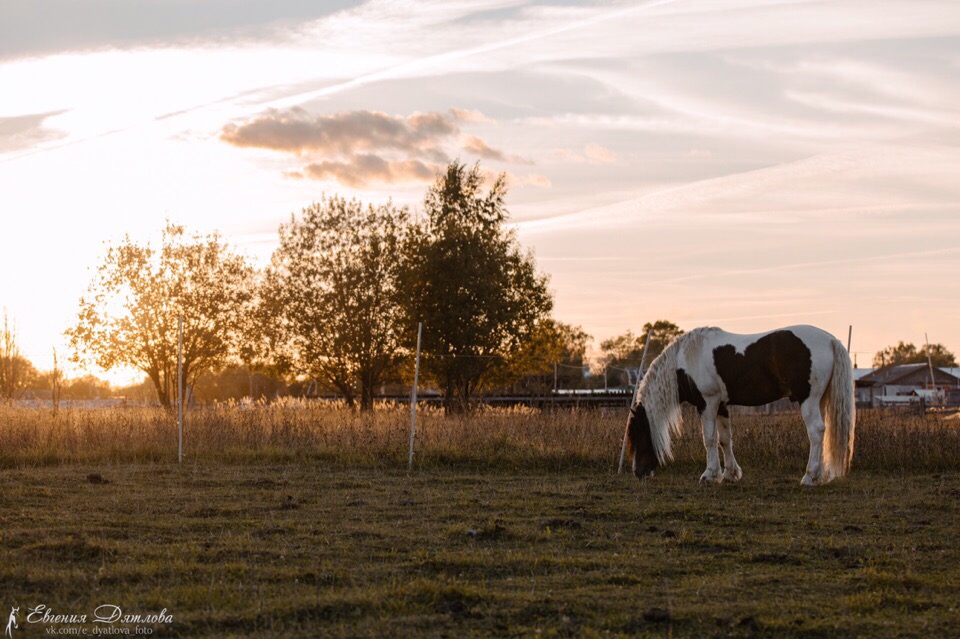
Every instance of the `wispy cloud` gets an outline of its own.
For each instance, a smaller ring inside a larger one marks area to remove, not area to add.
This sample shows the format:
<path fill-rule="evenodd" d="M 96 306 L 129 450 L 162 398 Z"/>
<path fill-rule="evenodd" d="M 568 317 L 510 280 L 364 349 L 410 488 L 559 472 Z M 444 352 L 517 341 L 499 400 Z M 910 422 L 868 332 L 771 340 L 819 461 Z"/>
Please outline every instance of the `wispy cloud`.
<path fill-rule="evenodd" d="M 553 155 L 561 160 L 577 163 L 610 164 L 617 160 L 617 154 L 608 148 L 596 143 L 589 143 L 581 150 L 577 150 L 566 148 L 553 150 Z"/>
<path fill-rule="evenodd" d="M 489 159 L 499 161 L 506 161 L 506 157 L 504 153 L 487 145 L 483 140 L 475 136 L 465 136 L 461 144 L 463 150 L 471 154 L 485 159 Z"/>
<path fill-rule="evenodd" d="M 373 182 L 390 183 L 418 181 L 423 182 L 432 180 L 441 167 L 413 159 L 390 161 L 373 154 L 362 154 L 350 157 L 347 161 L 324 161 L 307 164 L 298 174 L 294 173 L 290 177 L 304 177 L 317 180 L 334 180 L 349 187 L 362 188 Z"/>
<path fill-rule="evenodd" d="M 608 205 L 520 222 L 519 226 L 529 233 L 553 233 L 581 229 L 635 228 L 639 225 L 672 224 L 675 215 L 681 215 L 685 224 L 695 220 L 702 224 L 782 226 L 816 218 L 836 220 L 839 214 L 853 215 L 891 211 L 901 213 L 914 209 L 934 210 L 955 207 L 960 199 L 960 191 L 956 187 L 930 188 L 933 184 L 946 185 L 953 166 L 960 162 L 960 149 L 943 146 L 932 146 L 907 149 L 878 145 L 863 150 L 814 156 L 792 162 L 664 187 Z M 897 186 L 893 193 L 886 187 L 894 180 Z"/>
<path fill-rule="evenodd" d="M 464 109 L 455 107 L 450 109 L 451 113 L 455 119 L 461 122 L 482 123 L 491 124 L 495 122 L 494 120 L 478 110 Z"/>
<path fill-rule="evenodd" d="M 549 188 L 553 185 L 551 181 L 547 176 L 531 173 L 521 175 L 508 174 L 508 184 L 519 187 L 532 186 L 542 188 Z"/>
<path fill-rule="evenodd" d="M 616 161 L 616 155 L 612 150 L 595 143 L 587 145 L 584 149 L 585 156 L 591 161 L 604 164 L 611 163 Z"/>
<path fill-rule="evenodd" d="M 29 149 L 45 142 L 65 137 L 67 133 L 45 126 L 45 121 L 49 118 L 62 114 L 63 110 L 43 113 L 31 114 L 9 117 L 0 117 L 0 154 Z"/>

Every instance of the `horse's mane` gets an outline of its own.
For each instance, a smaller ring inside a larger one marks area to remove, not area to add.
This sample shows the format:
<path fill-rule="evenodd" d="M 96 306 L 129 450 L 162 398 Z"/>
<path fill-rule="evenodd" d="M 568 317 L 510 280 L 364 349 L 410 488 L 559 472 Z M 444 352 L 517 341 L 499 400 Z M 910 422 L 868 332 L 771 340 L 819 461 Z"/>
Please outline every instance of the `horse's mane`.
<path fill-rule="evenodd" d="M 697 357 L 702 349 L 702 345 L 706 334 L 718 330 L 713 327 L 701 327 L 675 338 L 653 362 L 644 376 L 636 392 L 634 404 L 642 403 L 649 421 L 651 438 L 655 453 L 660 463 L 673 458 L 671 447 L 671 436 L 680 434 L 683 423 L 676 371 L 681 348 L 687 360 Z"/>

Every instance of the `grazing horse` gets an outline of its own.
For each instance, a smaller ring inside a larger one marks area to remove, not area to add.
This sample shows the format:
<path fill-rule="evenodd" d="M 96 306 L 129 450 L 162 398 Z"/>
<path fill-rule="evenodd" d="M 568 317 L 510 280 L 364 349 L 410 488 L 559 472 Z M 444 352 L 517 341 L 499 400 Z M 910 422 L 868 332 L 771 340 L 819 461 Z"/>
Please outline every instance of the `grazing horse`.
<path fill-rule="evenodd" d="M 816 327 L 800 325 L 763 333 L 742 335 L 730 333 L 714 327 L 697 328 L 675 339 L 654 361 L 637 389 L 626 427 L 634 473 L 640 480 L 652 476 L 655 469 L 672 458 L 671 436 L 679 433 L 682 423 L 681 404 L 685 402 L 695 406 L 701 417 L 707 465 L 700 482 L 737 481 L 743 476 L 734 456 L 728 406 L 759 406 L 786 397 L 799 404 L 810 442 L 809 458 L 802 484 L 812 486 L 843 476 L 849 468 L 854 448 L 855 408 L 853 379 L 849 356 L 843 345 L 830 334 Z M 722 474 L 718 452 L 718 433 L 724 461 Z"/>

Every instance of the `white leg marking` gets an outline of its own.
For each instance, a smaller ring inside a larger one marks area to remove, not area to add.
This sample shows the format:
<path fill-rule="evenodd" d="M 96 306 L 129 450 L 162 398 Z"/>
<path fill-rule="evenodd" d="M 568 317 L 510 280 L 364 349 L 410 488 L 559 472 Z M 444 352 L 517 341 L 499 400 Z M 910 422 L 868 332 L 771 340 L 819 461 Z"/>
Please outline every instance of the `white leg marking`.
<path fill-rule="evenodd" d="M 810 444 L 810 450 L 806 472 L 801 483 L 807 486 L 813 486 L 830 481 L 823 475 L 823 440 L 825 429 L 825 425 L 822 417 L 818 400 L 808 399 L 801 404 L 801 413 L 805 423 Z"/>
<path fill-rule="evenodd" d="M 718 414 L 719 434 L 719 438 L 721 449 L 723 453 L 723 467 L 724 465 L 723 480 L 734 482 L 741 480 L 743 472 L 734 456 L 732 444 L 732 429 L 729 418 Z"/>
<path fill-rule="evenodd" d="M 721 471 L 718 449 L 717 426 L 717 416 L 715 407 L 711 408 L 709 405 L 702 415 L 703 439 L 707 455 L 707 465 L 706 469 L 700 478 L 700 482 L 720 483 L 723 478 Z"/>

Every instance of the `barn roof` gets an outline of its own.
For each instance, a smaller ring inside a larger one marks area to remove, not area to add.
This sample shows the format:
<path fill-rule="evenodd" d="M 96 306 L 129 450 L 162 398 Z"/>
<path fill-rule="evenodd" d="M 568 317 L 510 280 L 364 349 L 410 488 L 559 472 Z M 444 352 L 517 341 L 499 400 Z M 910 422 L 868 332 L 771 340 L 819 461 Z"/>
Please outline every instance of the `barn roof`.
<path fill-rule="evenodd" d="M 859 378 L 856 383 L 868 386 L 887 384 L 895 384 L 900 380 L 913 374 L 920 370 L 929 368 L 928 364 L 922 363 L 913 364 L 891 365 L 877 369 L 870 373 Z M 960 377 L 947 372 L 940 368 L 934 367 L 935 374 L 935 378 L 938 383 L 952 383 L 960 381 Z"/>

